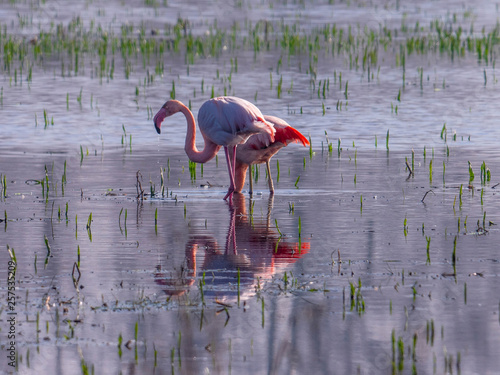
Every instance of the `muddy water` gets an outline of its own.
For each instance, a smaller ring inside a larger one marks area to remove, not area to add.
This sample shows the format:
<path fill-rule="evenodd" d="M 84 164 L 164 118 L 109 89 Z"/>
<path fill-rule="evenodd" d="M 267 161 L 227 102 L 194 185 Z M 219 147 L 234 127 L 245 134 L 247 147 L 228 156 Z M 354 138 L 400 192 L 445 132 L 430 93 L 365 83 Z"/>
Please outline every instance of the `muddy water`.
<path fill-rule="evenodd" d="M 430 2 L 423 5 L 346 3 L 220 4 L 223 15 L 207 2 L 170 3 L 153 7 L 143 3 L 94 3 L 63 9 L 52 4 L 11 3 L 0 13 L 1 21 L 11 34 L 28 38 L 50 29 L 50 22 L 67 24 L 78 12 L 86 29 L 99 24 L 111 33 L 120 33 L 122 24 L 134 24 L 134 36 L 139 38 L 141 21 L 158 31 L 182 18 L 189 19 L 192 34 L 204 36 L 216 19 L 221 30 L 229 30 L 237 21 L 239 49 L 222 49 L 217 57 L 198 58 L 188 66 L 182 52 L 165 54 L 166 70 L 147 79 L 155 70 L 155 58 L 144 64 L 141 55 L 133 59 L 130 77 L 125 79 L 123 59 L 115 55 L 115 77 L 98 78 L 99 56 L 89 54 L 81 60 L 78 74 L 70 67 L 72 58 L 55 52 L 33 65 L 32 81 L 4 69 L 2 81 L 0 167 L 2 178 L 2 219 L 0 285 L 1 373 L 9 373 L 9 296 L 6 283 L 10 248 L 16 255 L 15 349 L 19 373 L 77 373 L 88 368 L 98 374 L 135 373 L 365 373 L 495 373 L 499 367 L 500 317 L 498 235 L 498 90 L 494 60 L 484 61 L 471 52 L 454 59 L 436 50 L 406 56 L 405 68 L 396 63 L 403 31 L 379 51 L 378 64 L 369 72 L 350 62 L 350 55 L 319 51 L 315 81 L 308 70 L 312 57 L 305 51 L 293 55 L 274 47 L 257 53 L 243 41 L 251 34 L 244 25 L 266 19 L 274 25 L 270 35 L 279 35 L 279 23 L 298 23 L 306 36 L 329 22 L 346 29 L 363 23 L 379 31 L 379 24 L 400 30 L 402 24 L 426 26 L 435 19 L 468 31 L 473 21 L 476 35 L 493 30 L 498 12 L 488 1 L 472 10 L 454 2 Z M 255 177 L 256 195 L 237 195 L 231 204 L 223 201 L 228 181 L 223 155 L 191 173 L 183 148 L 184 118 L 177 116 L 165 120 L 161 137 L 154 132 L 151 116 L 170 95 L 174 81 L 177 99 L 191 103 L 194 112 L 211 95 L 233 94 L 251 99 L 266 113 L 280 116 L 311 138 L 312 150 L 293 144 L 280 151 L 271 164 L 277 194 L 269 198 L 263 166 Z M 484 160 L 491 173 L 492 179 L 482 184 L 480 167 Z M 281 77 L 283 92 L 278 98 L 277 86 Z M 144 199 L 137 199 L 137 189 L 144 189 Z M 328 79 L 330 89 L 318 91 Z M 238 72 L 230 67 L 237 56 Z M 469 162 L 476 177 L 470 181 Z M 495 58 L 499 47 L 491 46 Z M 406 160 L 415 173 L 410 176 Z"/>

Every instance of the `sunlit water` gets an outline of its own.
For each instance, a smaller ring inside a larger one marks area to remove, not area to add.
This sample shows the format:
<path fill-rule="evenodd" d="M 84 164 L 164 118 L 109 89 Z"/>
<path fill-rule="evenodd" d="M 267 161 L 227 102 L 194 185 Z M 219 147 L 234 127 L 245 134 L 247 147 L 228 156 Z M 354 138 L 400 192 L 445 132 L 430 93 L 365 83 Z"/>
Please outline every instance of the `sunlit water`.
<path fill-rule="evenodd" d="M 318 56 L 317 81 L 312 85 L 307 53 L 282 56 L 274 50 L 255 55 L 253 50 L 222 52 L 221 57 L 199 58 L 188 69 L 182 54 L 166 54 L 165 73 L 145 85 L 145 75 L 154 73 L 154 62 L 145 67 L 138 56 L 129 80 L 124 78 L 122 59 L 117 54 L 115 78 L 101 80 L 92 73 L 99 60 L 85 60 L 79 74 L 61 75 L 61 56 L 35 66 L 29 83 L 5 72 L 3 76 L 0 173 L 6 188 L 1 204 L 4 212 L 0 277 L 7 280 L 8 245 L 16 254 L 16 346 L 19 372 L 79 373 L 86 365 L 100 374 L 135 373 L 326 373 L 461 373 L 494 374 L 500 366 L 497 350 L 500 345 L 498 227 L 498 93 L 495 67 L 471 54 L 452 60 L 440 52 L 407 56 L 405 71 L 395 61 L 399 48 L 389 46 L 388 51 L 379 51 L 378 66 L 370 77 L 362 69 L 350 68 L 348 56 Z M 178 17 L 190 20 L 193 34 L 203 36 L 217 18 L 219 28 L 230 29 L 236 20 L 242 28 L 238 37 L 246 37 L 245 22 L 300 23 L 304 34 L 329 23 L 345 28 L 358 25 L 400 27 L 403 17 L 411 28 L 417 22 L 426 27 L 434 19 L 451 22 L 455 13 L 466 30 L 474 20 L 474 32 L 491 31 L 500 13 L 490 1 L 470 9 L 457 2 L 431 2 L 418 6 L 400 4 L 254 3 L 170 2 L 166 8 L 160 0 L 154 9 L 142 2 L 76 4 L 63 9 L 51 2 L 39 6 L 26 2 L 6 5 L 0 13 L 0 22 L 26 39 L 79 15 L 88 27 L 92 21 L 119 35 L 121 25 L 147 23 L 149 32 L 176 22 Z M 187 156 L 182 149 L 186 121 L 179 115 L 165 120 L 160 137 L 154 131 L 151 116 L 170 96 L 174 80 L 177 99 L 191 103 L 194 114 L 215 88 L 214 95 L 233 94 L 254 101 L 264 113 L 282 117 L 312 140 L 312 151 L 292 143 L 271 161 L 276 194 L 269 198 L 263 166 L 255 183 L 256 194 L 235 197 L 231 205 L 223 200 L 229 182 L 223 155 L 190 174 Z M 5 280 L 0 285 L 2 350 L 7 353 L 7 290 Z M 484 160 L 493 178 L 482 185 L 480 167 Z M 329 90 L 318 93 L 319 81 L 329 80 Z M 137 199 L 137 179 L 146 194 L 144 200 Z M 231 58 L 238 57 L 238 71 L 231 74 Z M 32 21 L 20 28 L 18 13 Z M 2 358 L 0 372 L 13 371 Z M 277 98 L 277 85 L 281 76 L 283 93 Z M 412 166 L 412 148 L 414 176 L 409 175 L 405 162 Z M 162 195 L 160 169 L 164 173 L 165 189 Z M 469 161 L 476 176 L 470 182 Z M 45 127 L 44 109 L 50 122 Z"/>

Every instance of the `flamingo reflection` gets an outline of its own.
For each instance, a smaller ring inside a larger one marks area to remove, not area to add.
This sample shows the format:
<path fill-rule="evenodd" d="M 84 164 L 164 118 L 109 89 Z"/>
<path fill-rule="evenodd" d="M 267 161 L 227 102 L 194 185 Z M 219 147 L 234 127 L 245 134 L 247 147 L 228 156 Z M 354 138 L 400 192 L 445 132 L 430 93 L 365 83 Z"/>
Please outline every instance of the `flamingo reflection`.
<path fill-rule="evenodd" d="M 221 246 L 213 236 L 201 230 L 194 231 L 187 242 L 185 248 L 185 259 L 180 271 L 176 272 L 165 270 L 159 265 L 155 274 L 155 282 L 164 287 L 165 293 L 171 296 L 179 296 L 189 291 L 196 281 L 203 278 L 205 283 L 204 296 L 214 296 L 218 301 L 231 300 L 237 295 L 238 291 L 236 286 L 238 269 L 240 277 L 239 289 L 240 296 L 253 293 L 257 284 L 293 263 L 304 255 L 308 253 L 310 246 L 309 242 L 288 242 L 283 240 L 276 229 L 270 226 L 270 218 L 273 202 L 273 196 L 269 196 L 267 217 L 262 219 L 255 218 L 251 213 L 252 207 L 252 200 L 250 199 L 247 207 L 245 195 L 236 193 L 233 197 L 233 205 L 229 205 L 230 220 L 225 245 Z"/>

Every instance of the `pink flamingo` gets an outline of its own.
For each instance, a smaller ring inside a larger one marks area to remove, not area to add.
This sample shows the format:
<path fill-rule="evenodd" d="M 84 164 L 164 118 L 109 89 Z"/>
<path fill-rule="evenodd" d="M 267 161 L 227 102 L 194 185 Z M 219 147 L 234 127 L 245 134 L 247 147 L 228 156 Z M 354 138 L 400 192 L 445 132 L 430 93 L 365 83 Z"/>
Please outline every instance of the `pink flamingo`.
<path fill-rule="evenodd" d="M 253 164 L 257 164 L 266 163 L 266 167 L 267 171 L 270 194 L 274 194 L 274 188 L 269 164 L 271 157 L 275 155 L 279 150 L 292 142 L 301 142 L 305 147 L 311 143 L 298 131 L 289 125 L 286 121 L 274 116 L 265 115 L 264 119 L 273 125 L 275 130 L 275 141 L 269 144 L 263 136 L 259 134 L 251 136 L 246 143 L 239 145 L 236 154 L 235 187 L 235 192 L 240 193 L 245 183 L 246 173 L 249 166 Z M 251 174 L 249 177 L 250 186 L 249 193 L 252 194 L 253 186 Z"/>
<path fill-rule="evenodd" d="M 236 145 L 243 144 L 254 134 L 259 134 L 261 140 L 266 146 L 274 142 L 275 128 L 267 122 L 259 109 L 251 103 L 241 98 L 227 96 L 210 99 L 201 106 L 198 113 L 198 124 L 205 143 L 203 151 L 199 151 L 195 145 L 196 127 L 193 114 L 184 104 L 176 100 L 170 100 L 166 102 L 154 117 L 155 128 L 159 134 L 161 125 L 165 118 L 179 112 L 185 115 L 187 122 L 187 131 L 185 143 L 185 151 L 191 161 L 199 163 L 204 163 L 210 160 L 215 156 L 222 146 L 224 147 L 230 180 L 230 186 L 224 199 L 231 198 L 235 188 Z"/>

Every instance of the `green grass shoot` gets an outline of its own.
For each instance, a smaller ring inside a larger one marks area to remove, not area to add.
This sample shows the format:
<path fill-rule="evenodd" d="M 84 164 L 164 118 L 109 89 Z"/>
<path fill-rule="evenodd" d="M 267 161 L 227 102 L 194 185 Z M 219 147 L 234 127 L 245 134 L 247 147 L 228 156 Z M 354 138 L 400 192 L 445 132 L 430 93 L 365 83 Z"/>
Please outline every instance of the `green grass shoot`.
<path fill-rule="evenodd" d="M 469 177 L 469 183 L 471 183 L 474 179 L 475 176 L 473 171 L 471 162 L 469 161 L 468 161 Z"/>
<path fill-rule="evenodd" d="M 275 225 L 278 232 L 281 238 L 283 236 L 279 228 L 278 223 L 276 218 L 275 221 Z"/>
<path fill-rule="evenodd" d="M 44 240 L 46 247 L 48 256 L 49 255 L 51 254 L 51 249 L 50 245 L 48 241 L 48 239 L 46 235 L 44 235 Z"/>
<path fill-rule="evenodd" d="M 484 161 L 483 162 L 481 165 L 481 173 L 480 178 L 481 176 L 481 182 L 483 185 L 485 184 L 491 180 L 491 172 L 490 170 L 486 165 Z"/>
<path fill-rule="evenodd" d="M 446 143 L 447 133 L 446 123 L 444 123 L 444 124 L 441 131 L 440 138 L 444 140 Z"/>
<path fill-rule="evenodd" d="M 89 215 L 86 227 L 87 230 L 90 230 L 92 221 L 92 211 Z"/>
<path fill-rule="evenodd" d="M 199 285 L 201 300 L 203 307 L 205 304 L 204 296 L 203 285 L 203 281 L 201 280 L 199 280 Z"/>
<path fill-rule="evenodd" d="M 6 175 L 4 174 L 0 177 L 2 177 L 1 182 L 2 180 L 2 196 L 4 199 L 7 198 L 7 194 L 6 192 L 7 188 Z M 42 189 L 43 191 L 43 188 Z"/>
<path fill-rule="evenodd" d="M 429 163 L 429 181 L 432 185 L 433 169 L 433 159 L 431 159 Z"/>
<path fill-rule="evenodd" d="M 430 253 L 430 247 L 431 237 L 429 236 L 424 237 L 426 238 L 427 247 L 426 248 L 427 257 L 426 264 L 431 264 Z"/>
<path fill-rule="evenodd" d="M 12 249 L 7 243 L 7 248 L 11 261 L 12 261 L 17 264 L 17 260 L 16 255 L 13 247 Z"/>
<path fill-rule="evenodd" d="M 134 339 L 137 346 L 138 336 L 138 321 L 136 321 L 134 329 Z"/>
<path fill-rule="evenodd" d="M 262 314 L 262 328 L 264 328 L 265 322 L 265 304 L 264 299 L 263 297 L 259 297 L 261 298 Z"/>
<path fill-rule="evenodd" d="M 456 254 L 456 247 L 458 236 L 458 235 L 454 237 L 453 245 L 452 260 L 453 267 L 455 267 L 456 259 L 457 261 Z"/>

